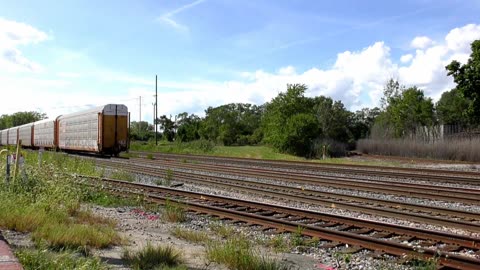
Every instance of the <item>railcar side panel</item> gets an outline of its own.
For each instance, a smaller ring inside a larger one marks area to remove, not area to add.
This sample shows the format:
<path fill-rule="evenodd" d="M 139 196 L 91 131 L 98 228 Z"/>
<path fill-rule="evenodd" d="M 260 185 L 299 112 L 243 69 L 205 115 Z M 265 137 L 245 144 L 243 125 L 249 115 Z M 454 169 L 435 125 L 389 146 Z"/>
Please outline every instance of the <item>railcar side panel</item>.
<path fill-rule="evenodd" d="M 60 149 L 70 150 L 99 152 L 98 137 L 98 111 L 90 111 L 83 114 L 66 115 L 58 118 L 58 144 Z"/>
<path fill-rule="evenodd" d="M 7 145 L 7 130 L 1 130 L 0 133 L 0 145 Z"/>
<path fill-rule="evenodd" d="M 47 119 L 49 120 L 44 120 L 34 123 L 33 134 L 34 139 L 33 142 L 34 146 L 40 148 L 53 148 L 56 146 L 55 143 L 55 120 L 53 120 Z"/>
<path fill-rule="evenodd" d="M 29 124 L 23 125 L 18 128 L 18 137 L 21 141 L 21 145 L 24 146 L 30 147 L 32 146 L 33 138 L 33 123 L 31 123 Z"/>
<path fill-rule="evenodd" d="M 15 145 L 17 144 L 18 134 L 18 127 L 16 127 L 8 129 L 8 145 Z"/>

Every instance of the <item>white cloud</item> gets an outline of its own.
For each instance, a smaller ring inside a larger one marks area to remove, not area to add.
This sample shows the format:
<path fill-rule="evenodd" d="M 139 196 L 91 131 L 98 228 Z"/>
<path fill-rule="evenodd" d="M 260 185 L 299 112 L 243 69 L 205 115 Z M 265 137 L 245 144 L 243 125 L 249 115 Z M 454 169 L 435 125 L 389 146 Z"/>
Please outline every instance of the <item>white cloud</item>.
<path fill-rule="evenodd" d="M 164 23 L 178 30 L 183 31 L 188 31 L 189 29 L 188 27 L 179 23 L 173 19 L 173 16 L 180 13 L 184 11 L 192 8 L 206 1 L 207 0 L 196 0 L 196 1 L 183 5 L 176 9 L 166 13 L 156 19 L 156 20 Z"/>
<path fill-rule="evenodd" d="M 45 33 L 27 24 L 4 19 L 0 17 L 0 71 L 14 72 L 23 71 L 39 71 L 42 69 L 40 65 L 26 58 L 18 48 L 20 45 L 29 45 L 38 43 L 48 39 L 48 35 Z"/>
<path fill-rule="evenodd" d="M 429 38 L 425 36 L 420 36 L 414 38 L 411 43 L 411 47 L 415 48 L 416 49 L 423 49 L 431 45 L 432 45 L 433 41 Z"/>
<path fill-rule="evenodd" d="M 259 104 L 269 101 L 280 92 L 285 90 L 288 83 L 305 83 L 309 88 L 307 96 L 325 95 L 341 101 L 351 110 L 378 105 L 386 81 L 392 77 L 409 86 L 416 85 L 425 90 L 426 94 L 436 99 L 445 91 L 453 88 L 453 79 L 446 75 L 445 67 L 453 58 L 465 63 L 470 53 L 470 43 L 476 39 L 480 39 L 480 25 L 467 25 L 452 30 L 445 35 L 445 39 L 432 41 L 429 46 L 407 52 L 399 60 L 393 60 L 390 47 L 383 42 L 376 42 L 369 46 L 359 50 L 342 52 L 338 54 L 333 65 L 325 68 L 314 67 L 300 72 L 292 66 L 279 67 L 275 73 L 262 70 L 240 72 L 238 79 L 221 81 L 170 81 L 160 79 L 158 83 L 159 95 L 159 114 L 173 115 L 184 111 L 200 114 L 209 106 L 216 106 L 228 103 L 245 102 Z M 0 99 L 1 113 L 10 113 L 21 110 L 40 110 L 52 116 L 80 110 L 86 107 L 108 103 L 124 103 L 130 108 L 132 120 L 139 119 L 139 96 L 142 96 L 142 118 L 151 121 L 153 108 L 154 80 L 122 72 L 96 68 L 94 71 L 77 73 L 65 72 L 56 73 L 57 77 L 50 79 L 40 76 L 3 76 L 0 72 L 0 85 L 7 90 L 16 89 L 9 94 L 9 99 Z M 89 92 L 72 81 L 77 75 L 89 79 Z M 107 94 L 103 91 L 115 83 L 115 92 L 120 94 Z M 22 99 L 22 103 L 11 102 Z"/>
<path fill-rule="evenodd" d="M 410 62 L 413 58 L 413 55 L 411 54 L 405 54 L 407 55 L 402 55 L 400 59 L 400 60 L 402 63 L 406 63 Z"/>

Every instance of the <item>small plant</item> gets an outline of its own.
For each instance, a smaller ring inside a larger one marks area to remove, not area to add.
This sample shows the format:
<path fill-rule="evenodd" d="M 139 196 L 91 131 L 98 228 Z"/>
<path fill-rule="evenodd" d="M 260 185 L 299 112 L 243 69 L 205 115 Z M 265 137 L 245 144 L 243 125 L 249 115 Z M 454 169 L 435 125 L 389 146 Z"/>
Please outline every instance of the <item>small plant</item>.
<path fill-rule="evenodd" d="M 182 161 L 182 163 L 187 163 L 187 159 L 183 158 Z"/>
<path fill-rule="evenodd" d="M 146 159 L 153 160 L 155 159 L 153 155 L 153 154 L 150 153 L 146 155 Z"/>
<path fill-rule="evenodd" d="M 304 227 L 298 226 L 295 232 L 292 234 L 290 239 L 292 247 L 293 246 L 303 246 L 305 243 L 303 236 Z"/>
<path fill-rule="evenodd" d="M 350 265 L 352 257 L 352 253 L 334 252 L 333 254 L 333 257 L 335 260 L 338 268 L 341 268 L 343 263 L 344 267 L 345 265 L 345 269 L 350 269 Z M 346 247 L 348 248 L 348 244 Z"/>
<path fill-rule="evenodd" d="M 163 215 L 163 219 L 170 222 L 182 222 L 186 221 L 187 218 L 184 205 L 178 203 L 172 202 L 171 201 L 167 199 L 165 203 Z"/>
<path fill-rule="evenodd" d="M 195 243 L 205 243 L 209 241 L 210 239 L 206 233 L 204 232 L 199 232 L 191 230 L 183 229 L 179 227 L 175 227 L 172 231 L 172 233 L 175 237 L 186 240 L 187 241 Z"/>
<path fill-rule="evenodd" d="M 288 250 L 289 248 L 288 244 L 283 235 L 276 235 L 275 237 L 271 238 L 267 244 L 267 245 L 271 247 L 277 252 L 284 252 Z"/>
<path fill-rule="evenodd" d="M 170 186 L 172 181 L 174 177 L 174 173 L 173 170 L 169 169 L 166 170 L 165 179 L 165 183 L 164 181 L 165 186 Z"/>
<path fill-rule="evenodd" d="M 222 237 L 223 238 L 228 238 L 234 235 L 235 233 L 235 231 L 233 227 L 225 225 L 219 222 L 216 222 L 209 225 L 209 228 L 218 235 Z"/>
<path fill-rule="evenodd" d="M 134 269 L 150 270 L 151 269 L 165 269 L 165 267 L 174 267 L 179 266 L 182 262 L 182 258 L 181 253 L 171 246 L 154 246 L 148 243 L 144 248 L 136 252 L 125 250 L 122 256 L 123 260 Z"/>
<path fill-rule="evenodd" d="M 259 256 L 257 251 L 249 241 L 242 237 L 233 237 L 223 242 L 210 242 L 207 246 L 206 251 L 208 260 L 226 265 L 229 269 L 248 270 L 284 270 L 289 269 L 289 267 L 265 256 Z"/>

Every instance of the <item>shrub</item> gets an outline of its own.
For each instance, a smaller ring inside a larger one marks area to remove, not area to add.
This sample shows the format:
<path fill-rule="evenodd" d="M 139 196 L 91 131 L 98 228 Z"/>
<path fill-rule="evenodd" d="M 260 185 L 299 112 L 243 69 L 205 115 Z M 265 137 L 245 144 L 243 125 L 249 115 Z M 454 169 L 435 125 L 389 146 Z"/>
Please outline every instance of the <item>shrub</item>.
<path fill-rule="evenodd" d="M 134 269 L 140 269 L 144 270 L 155 269 L 164 269 L 164 267 L 173 267 L 177 266 L 182 263 L 182 257 L 180 252 L 175 249 L 171 246 L 154 246 L 149 243 L 140 251 L 134 252 L 127 250 L 126 249 L 122 257 L 123 260 Z"/>

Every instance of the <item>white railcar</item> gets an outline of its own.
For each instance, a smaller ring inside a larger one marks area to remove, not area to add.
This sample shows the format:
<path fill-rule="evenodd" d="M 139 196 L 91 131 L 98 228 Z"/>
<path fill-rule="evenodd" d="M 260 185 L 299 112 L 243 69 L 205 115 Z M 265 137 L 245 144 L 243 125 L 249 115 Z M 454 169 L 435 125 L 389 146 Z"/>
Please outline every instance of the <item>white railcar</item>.
<path fill-rule="evenodd" d="M 1 130 L 0 133 L 0 145 L 7 145 L 7 130 Z"/>
<path fill-rule="evenodd" d="M 18 134 L 18 127 L 8 128 L 8 140 L 7 144 L 10 145 L 15 145 L 17 144 Z"/>
<path fill-rule="evenodd" d="M 46 119 L 34 123 L 34 132 L 33 130 L 34 138 L 34 146 L 38 148 L 51 148 L 55 147 L 55 119 Z"/>
<path fill-rule="evenodd" d="M 60 149 L 70 150 L 99 152 L 99 115 L 102 113 L 105 106 L 99 107 L 77 113 L 70 114 L 58 117 L 58 145 Z"/>
<path fill-rule="evenodd" d="M 21 140 L 21 145 L 23 146 L 32 147 L 33 137 L 33 123 L 29 123 L 18 127 L 18 139 Z"/>

